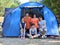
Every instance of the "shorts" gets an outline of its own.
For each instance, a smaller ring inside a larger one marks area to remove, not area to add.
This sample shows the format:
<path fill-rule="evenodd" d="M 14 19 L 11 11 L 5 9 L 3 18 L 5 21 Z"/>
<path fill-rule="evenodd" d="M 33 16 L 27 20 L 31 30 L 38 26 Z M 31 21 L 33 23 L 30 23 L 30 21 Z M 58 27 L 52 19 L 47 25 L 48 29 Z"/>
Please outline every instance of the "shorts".
<path fill-rule="evenodd" d="M 47 30 L 45 27 L 44 29 L 42 28 L 39 29 L 39 34 L 41 35 L 46 34 Z"/>
<path fill-rule="evenodd" d="M 29 34 L 29 29 L 26 29 L 26 33 Z"/>
<path fill-rule="evenodd" d="M 32 34 L 33 37 L 35 34 Z"/>

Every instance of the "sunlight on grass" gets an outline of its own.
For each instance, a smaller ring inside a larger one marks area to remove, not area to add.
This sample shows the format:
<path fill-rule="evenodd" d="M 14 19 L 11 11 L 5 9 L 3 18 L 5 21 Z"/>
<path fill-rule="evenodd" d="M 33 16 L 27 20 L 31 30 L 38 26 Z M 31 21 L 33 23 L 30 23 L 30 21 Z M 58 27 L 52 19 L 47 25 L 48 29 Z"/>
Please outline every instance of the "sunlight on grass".
<path fill-rule="evenodd" d="M 0 45 L 4 45 L 2 44 L 0 43 Z"/>
<path fill-rule="evenodd" d="M 47 41 L 53 43 L 60 42 L 60 41 Z"/>

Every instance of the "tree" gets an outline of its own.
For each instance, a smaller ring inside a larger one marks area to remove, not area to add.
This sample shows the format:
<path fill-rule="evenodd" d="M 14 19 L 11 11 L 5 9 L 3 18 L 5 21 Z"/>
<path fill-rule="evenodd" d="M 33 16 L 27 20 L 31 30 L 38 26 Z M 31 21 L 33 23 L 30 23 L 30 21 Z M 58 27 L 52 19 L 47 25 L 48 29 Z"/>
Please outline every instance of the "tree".
<path fill-rule="evenodd" d="M 30 0 L 30 2 L 38 2 L 38 0 Z"/>
<path fill-rule="evenodd" d="M 12 0 L 8 1 L 10 0 L 0 0 L 0 16 L 3 16 L 4 14 L 5 7 L 6 8 L 14 8 L 16 7 L 21 3 L 17 0 L 16 1 L 15 3 L 14 0 Z"/>

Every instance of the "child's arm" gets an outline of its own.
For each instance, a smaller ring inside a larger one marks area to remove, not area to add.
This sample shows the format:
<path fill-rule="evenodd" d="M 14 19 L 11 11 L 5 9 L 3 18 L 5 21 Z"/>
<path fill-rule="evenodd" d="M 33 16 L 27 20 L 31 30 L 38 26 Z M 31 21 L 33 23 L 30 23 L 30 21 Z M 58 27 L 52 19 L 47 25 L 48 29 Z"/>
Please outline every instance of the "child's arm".
<path fill-rule="evenodd" d="M 24 30 L 26 28 L 26 24 L 25 23 Z"/>
<path fill-rule="evenodd" d="M 26 24 L 25 23 L 24 30 L 24 34 L 25 32 Z"/>
<path fill-rule="evenodd" d="M 39 28 L 42 28 L 39 22 L 38 23 Z"/>
<path fill-rule="evenodd" d="M 20 28 L 22 28 L 21 22 L 20 24 Z"/>
<path fill-rule="evenodd" d="M 35 33 L 37 36 L 37 29 L 35 27 Z"/>
<path fill-rule="evenodd" d="M 29 31 L 29 32 L 31 36 L 31 27 Z"/>

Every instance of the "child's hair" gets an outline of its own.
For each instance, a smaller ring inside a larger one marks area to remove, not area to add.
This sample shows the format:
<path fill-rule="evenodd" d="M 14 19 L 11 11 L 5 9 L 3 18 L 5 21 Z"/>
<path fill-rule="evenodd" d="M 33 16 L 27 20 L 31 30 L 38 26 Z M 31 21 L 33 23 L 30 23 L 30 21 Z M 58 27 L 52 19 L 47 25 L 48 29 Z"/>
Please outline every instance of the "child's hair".
<path fill-rule="evenodd" d="M 41 15 L 39 18 L 43 18 Z"/>
<path fill-rule="evenodd" d="M 23 18 L 21 18 L 21 21 L 25 19 Z"/>
<path fill-rule="evenodd" d="M 31 27 L 32 26 L 36 24 L 31 23 Z"/>
<path fill-rule="evenodd" d="M 22 21 L 24 21 L 24 18 L 23 18 L 20 20 L 22 24 Z"/>
<path fill-rule="evenodd" d="M 38 18 L 42 18 L 43 21 L 45 19 L 41 16 Z"/>
<path fill-rule="evenodd" d="M 39 16 L 40 19 L 41 17 L 43 21 L 44 19 L 44 17 L 43 16 Z"/>

